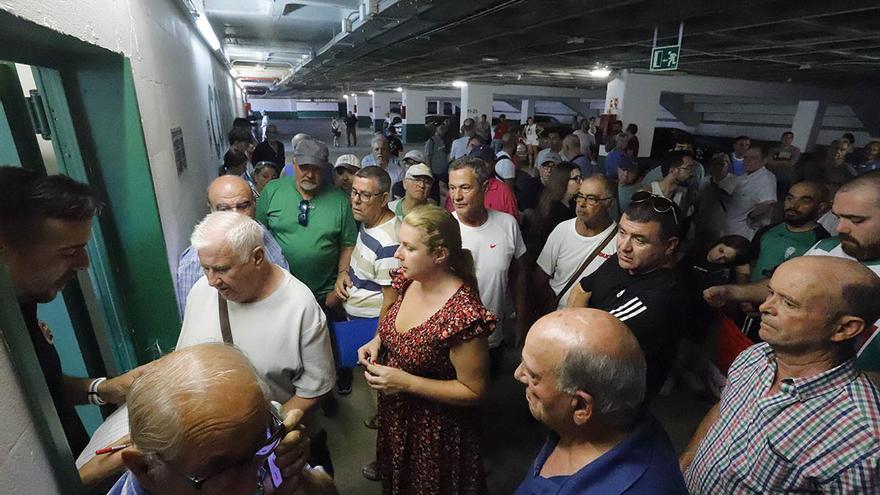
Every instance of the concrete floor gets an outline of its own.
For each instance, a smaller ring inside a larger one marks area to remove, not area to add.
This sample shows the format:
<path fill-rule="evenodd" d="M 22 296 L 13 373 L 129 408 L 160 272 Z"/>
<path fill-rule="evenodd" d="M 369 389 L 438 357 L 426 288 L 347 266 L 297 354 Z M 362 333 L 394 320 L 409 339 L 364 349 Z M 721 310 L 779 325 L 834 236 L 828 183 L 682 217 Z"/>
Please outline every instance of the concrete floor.
<path fill-rule="evenodd" d="M 519 362 L 518 350 L 508 349 L 505 353 L 501 373 L 491 387 L 488 399 L 482 408 L 483 435 L 481 445 L 490 492 L 494 494 L 508 494 L 513 492 L 520 482 L 546 436 L 547 430 L 533 419 L 529 412 L 522 385 L 513 379 L 513 372 Z M 376 396 L 365 383 L 361 370 L 356 370 L 352 393 L 347 396 L 337 396 L 339 405 L 338 412 L 334 418 L 321 418 L 320 423 L 328 432 L 328 441 L 336 472 L 335 479 L 341 494 L 370 495 L 382 493 L 380 483 L 367 481 L 361 474 L 361 467 L 375 458 L 376 431 L 365 428 L 363 420 L 376 413 Z M 669 396 L 659 396 L 649 408 L 665 427 L 677 451 L 682 451 L 696 427 L 712 404 L 677 386 Z M 332 144 L 328 121 L 321 120 L 275 121 L 290 157 L 290 139 L 295 133 L 304 132 Z M 369 152 L 370 130 L 359 129 L 358 147 L 329 147 L 331 163 L 341 154 L 352 153 L 362 157 Z M 421 149 L 421 145 L 405 145 L 405 151 L 415 148 Z M 344 144 L 344 136 L 339 140 Z"/>

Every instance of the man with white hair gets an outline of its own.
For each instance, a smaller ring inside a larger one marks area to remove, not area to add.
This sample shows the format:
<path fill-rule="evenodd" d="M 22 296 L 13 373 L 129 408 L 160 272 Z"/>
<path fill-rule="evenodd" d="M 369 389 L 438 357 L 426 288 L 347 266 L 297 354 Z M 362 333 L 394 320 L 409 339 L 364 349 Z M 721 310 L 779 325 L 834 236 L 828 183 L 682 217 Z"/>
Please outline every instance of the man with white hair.
<path fill-rule="evenodd" d="M 246 357 L 234 347 L 217 344 L 204 344 L 176 351 L 149 365 L 149 372 L 133 382 L 128 401 L 131 445 L 118 452 L 128 470 L 110 490 L 109 495 L 184 495 L 202 493 L 233 495 L 251 495 L 255 493 L 331 495 L 336 493 L 332 480 L 320 470 L 306 467 L 301 431 L 294 427 L 302 413 L 294 410 L 283 416 L 268 401 L 263 384 Z"/>
<path fill-rule="evenodd" d="M 364 156 L 361 162 L 361 167 L 364 168 L 371 166 L 378 166 L 384 169 L 390 176 L 392 185 L 403 180 L 405 171 L 400 164 L 399 159 L 391 154 L 388 138 L 380 134 L 375 134 L 371 141 L 371 154 Z"/>
<path fill-rule="evenodd" d="M 516 379 L 526 385 L 526 396 L 531 414 L 552 431 L 515 495 L 545 494 L 572 495 L 587 493 L 611 493 L 671 495 L 687 493 L 671 443 L 660 425 L 643 411 L 646 388 L 646 364 L 638 342 L 627 326 L 615 317 L 604 311 L 579 308 L 556 311 L 538 320 L 529 331 L 522 352 L 522 360 L 514 375 Z"/>
<path fill-rule="evenodd" d="M 262 227 L 249 217 L 228 212 L 213 212 L 197 225 L 191 237 L 206 275 L 198 281 L 189 294 L 183 325 L 176 347 L 181 348 L 204 342 L 232 342 L 246 354 L 268 386 L 270 398 L 284 404 L 285 409 L 300 409 L 307 412 L 318 403 L 319 398 L 332 390 L 335 376 L 329 335 L 324 314 L 307 287 L 288 272 L 267 260 L 262 239 Z"/>

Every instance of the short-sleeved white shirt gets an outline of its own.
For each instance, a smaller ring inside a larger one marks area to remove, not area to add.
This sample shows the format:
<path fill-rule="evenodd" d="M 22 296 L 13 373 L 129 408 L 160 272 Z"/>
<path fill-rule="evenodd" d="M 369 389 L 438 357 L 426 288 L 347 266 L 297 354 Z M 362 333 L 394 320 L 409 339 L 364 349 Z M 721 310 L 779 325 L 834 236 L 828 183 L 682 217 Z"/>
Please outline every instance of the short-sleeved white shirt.
<path fill-rule="evenodd" d="M 304 398 L 316 398 L 332 390 L 335 382 L 335 371 L 330 339 L 324 314 L 307 286 L 285 271 L 281 285 L 268 297 L 252 303 L 239 303 L 228 301 L 229 320 L 234 343 L 248 358 L 269 387 L 271 399 L 283 403 L 295 395 Z M 222 342 L 218 309 L 218 291 L 207 284 L 207 277 L 202 277 L 194 286 L 188 296 L 183 325 L 176 347 L 181 348 L 207 342 Z"/>
<path fill-rule="evenodd" d="M 471 227 L 459 222 L 463 248 L 470 250 L 475 262 L 476 274 L 481 300 L 486 307 L 499 317 L 495 332 L 490 335 L 489 341 L 490 347 L 498 347 L 503 339 L 502 325 L 504 300 L 508 293 L 508 273 L 511 262 L 525 254 L 526 248 L 519 226 L 512 215 L 489 209 L 487 221 L 478 227 Z M 457 213 L 453 214 L 458 221 Z"/>
<path fill-rule="evenodd" d="M 724 234 L 729 235 L 736 234 L 751 240 L 757 230 L 748 225 L 747 217 L 756 205 L 770 201 L 777 202 L 776 183 L 776 176 L 764 166 L 753 173 L 740 177 L 739 183 L 734 191 L 727 211 Z"/>
<path fill-rule="evenodd" d="M 578 233 L 576 229 L 577 217 L 565 221 L 556 226 L 549 236 L 537 260 L 538 266 L 551 278 L 549 283 L 555 294 L 559 294 L 566 284 L 589 255 L 609 236 L 616 226 L 615 222 L 602 232 L 594 236 L 584 236 Z M 616 236 L 614 236 L 602 250 L 588 265 L 577 278 L 578 280 L 592 273 L 616 253 Z M 565 307 L 574 283 L 559 300 L 559 309 Z"/>

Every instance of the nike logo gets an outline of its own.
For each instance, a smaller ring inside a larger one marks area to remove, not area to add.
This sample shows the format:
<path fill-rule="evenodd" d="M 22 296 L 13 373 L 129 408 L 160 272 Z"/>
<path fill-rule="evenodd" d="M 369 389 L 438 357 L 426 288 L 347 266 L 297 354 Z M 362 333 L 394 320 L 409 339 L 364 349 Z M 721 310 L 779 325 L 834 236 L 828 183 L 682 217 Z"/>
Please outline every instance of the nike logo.
<path fill-rule="evenodd" d="M 624 294 L 625 290 L 624 288 L 623 290 L 619 291 L 616 295 L 617 298 L 619 298 Z"/>
<path fill-rule="evenodd" d="M 490 244 L 490 248 L 494 249 L 497 245 L 498 244 Z"/>

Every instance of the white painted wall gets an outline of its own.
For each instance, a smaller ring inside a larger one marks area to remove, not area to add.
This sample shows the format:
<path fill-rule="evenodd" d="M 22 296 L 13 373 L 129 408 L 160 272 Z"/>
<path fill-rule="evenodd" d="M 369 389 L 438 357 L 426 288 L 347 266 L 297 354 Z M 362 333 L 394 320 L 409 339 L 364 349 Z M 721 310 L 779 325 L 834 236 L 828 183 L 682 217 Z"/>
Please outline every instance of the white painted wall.
<path fill-rule="evenodd" d="M 297 101 L 295 109 L 298 111 L 325 111 L 334 112 L 338 111 L 338 102 L 323 102 L 301 101 Z M 368 112 L 369 108 L 361 108 L 361 104 L 365 106 L 370 104 L 372 100 L 368 97 L 361 97 L 358 99 L 359 103 L 359 114 L 364 115 Z M 382 113 L 384 119 L 384 112 L 383 114 Z"/>
<path fill-rule="evenodd" d="M 0 398 L 0 416 L 3 420 L 3 425 L 0 429 L 0 493 L 20 495 L 42 495 L 63 493 L 56 484 L 46 453 L 38 439 L 35 427 L 30 418 L 25 402 L 25 396 L 18 383 L 8 355 L 8 348 L 4 345 L 0 345 Z"/>
<path fill-rule="evenodd" d="M 247 100 L 251 105 L 252 111 L 264 111 L 264 110 L 272 112 L 292 112 L 297 110 L 297 102 L 292 99 L 260 99 L 251 97 Z"/>
<path fill-rule="evenodd" d="M 123 54 L 131 59 L 134 81 L 167 249 L 169 266 L 175 272 L 178 254 L 189 245 L 188 239 L 192 228 L 205 212 L 205 187 L 214 178 L 225 149 L 225 140 L 232 118 L 243 113 L 241 92 L 228 72 L 212 55 L 196 30 L 172 0 L 96 0 L 80 1 L 58 0 L 0 0 L 0 8 L 31 21 L 95 45 Z M 188 168 L 178 176 L 173 155 L 170 129 L 180 126 L 183 130 Z M 218 103 L 210 105 L 211 92 L 215 93 Z M 211 129 L 212 115 L 214 120 L 219 128 Z"/>

